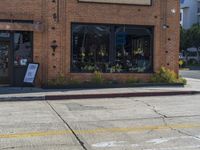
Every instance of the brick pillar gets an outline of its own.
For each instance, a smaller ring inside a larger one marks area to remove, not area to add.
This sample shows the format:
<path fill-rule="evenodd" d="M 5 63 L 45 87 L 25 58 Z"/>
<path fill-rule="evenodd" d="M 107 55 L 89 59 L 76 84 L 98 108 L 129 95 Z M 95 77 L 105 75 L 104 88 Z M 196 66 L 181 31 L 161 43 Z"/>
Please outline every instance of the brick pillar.
<path fill-rule="evenodd" d="M 44 58 L 46 62 L 45 64 L 47 67 L 46 71 L 47 77 L 47 79 L 46 80 L 58 77 L 59 75 L 63 74 L 64 70 L 63 65 L 64 61 L 64 53 L 63 53 L 65 49 L 65 2 L 64 0 L 57 0 L 53 1 L 49 0 L 47 1 L 46 2 L 46 50 L 46 58 Z"/>

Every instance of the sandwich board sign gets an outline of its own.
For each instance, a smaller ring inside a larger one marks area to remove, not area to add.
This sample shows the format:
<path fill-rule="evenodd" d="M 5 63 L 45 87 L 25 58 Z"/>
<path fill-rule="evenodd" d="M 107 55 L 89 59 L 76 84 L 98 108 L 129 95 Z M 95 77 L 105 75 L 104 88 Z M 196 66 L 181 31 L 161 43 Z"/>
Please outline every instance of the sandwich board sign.
<path fill-rule="evenodd" d="M 39 64 L 37 63 L 29 63 L 27 69 L 24 79 L 24 83 L 26 83 L 33 84 L 35 80 L 39 67 Z"/>

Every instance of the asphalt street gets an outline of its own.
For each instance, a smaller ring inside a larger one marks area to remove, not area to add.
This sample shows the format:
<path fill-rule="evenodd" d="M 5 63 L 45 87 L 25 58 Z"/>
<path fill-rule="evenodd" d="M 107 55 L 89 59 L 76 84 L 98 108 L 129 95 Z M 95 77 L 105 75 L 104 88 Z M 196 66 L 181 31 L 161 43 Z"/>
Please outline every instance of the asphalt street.
<path fill-rule="evenodd" d="M 0 150 L 65 150 L 150 150 L 200 150 L 200 95 L 195 95 L 193 96 L 184 96 L 133 98 L 123 98 L 84 100 L 41 101 L 19 102 L 0 102 Z"/>
<path fill-rule="evenodd" d="M 180 70 L 180 75 L 183 77 L 187 78 L 200 79 L 200 69 L 198 70 Z"/>

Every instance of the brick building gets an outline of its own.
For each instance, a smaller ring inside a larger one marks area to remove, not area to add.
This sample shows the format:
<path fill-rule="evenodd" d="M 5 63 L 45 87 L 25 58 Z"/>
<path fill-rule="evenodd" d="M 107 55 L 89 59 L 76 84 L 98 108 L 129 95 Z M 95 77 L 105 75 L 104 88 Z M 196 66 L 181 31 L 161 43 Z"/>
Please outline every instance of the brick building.
<path fill-rule="evenodd" d="M 5 0 L 0 3 L 0 84 L 8 84 L 16 86 L 20 86 L 22 83 L 27 64 L 32 61 L 41 65 L 36 79 L 37 85 L 45 84 L 49 80 L 57 77 L 61 74 L 74 79 L 81 80 L 89 79 L 95 70 L 101 71 L 106 78 L 125 80 L 131 76 L 146 80 L 163 65 L 178 73 L 179 34 L 179 0 Z"/>

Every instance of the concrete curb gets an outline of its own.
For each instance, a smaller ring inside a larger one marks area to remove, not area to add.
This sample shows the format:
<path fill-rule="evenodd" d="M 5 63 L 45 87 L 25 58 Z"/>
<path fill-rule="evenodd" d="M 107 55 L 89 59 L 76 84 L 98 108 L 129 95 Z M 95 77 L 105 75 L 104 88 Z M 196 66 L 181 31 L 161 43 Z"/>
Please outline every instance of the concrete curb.
<path fill-rule="evenodd" d="M 135 97 L 140 97 L 157 96 L 167 96 L 184 95 L 191 95 L 200 94 L 200 91 L 169 91 L 167 92 L 143 92 L 127 93 L 117 93 L 101 94 L 90 94 L 74 95 L 53 95 L 45 96 L 45 100 L 62 100 L 79 99 L 89 99 L 106 98 L 112 98 Z"/>
<path fill-rule="evenodd" d="M 18 97 L 14 96 L 13 97 L 11 96 L 7 97 L 0 97 L 0 102 L 4 102 L 9 101 L 9 102 L 16 101 L 36 101 L 41 100 L 39 101 L 44 100 L 45 100 L 45 96 L 30 96 L 26 97 L 22 96 L 23 97 L 17 96 Z"/>
<path fill-rule="evenodd" d="M 186 95 L 193 95 L 200 94 L 200 91 L 166 91 L 162 92 L 144 92 L 120 93 L 114 93 L 96 94 L 87 94 L 69 95 L 53 95 L 35 96 L 27 96 L 22 97 L 18 96 L 0 97 L 0 102 L 19 101 L 33 101 L 50 100 L 64 100 L 81 99 L 90 99 L 107 98 L 116 98 L 133 97 L 141 97 L 158 96 L 169 96 Z"/>

